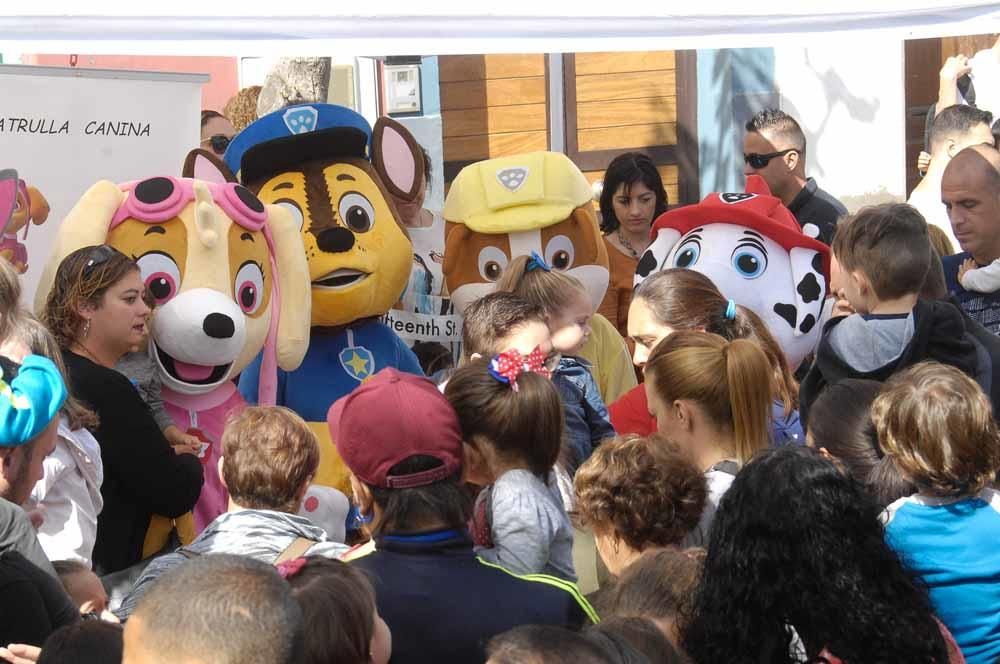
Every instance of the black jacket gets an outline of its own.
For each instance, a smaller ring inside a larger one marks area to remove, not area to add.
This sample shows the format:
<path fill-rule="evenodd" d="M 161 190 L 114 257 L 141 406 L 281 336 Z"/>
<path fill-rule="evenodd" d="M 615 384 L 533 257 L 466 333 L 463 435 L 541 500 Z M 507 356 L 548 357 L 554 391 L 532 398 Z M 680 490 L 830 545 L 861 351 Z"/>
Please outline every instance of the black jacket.
<path fill-rule="evenodd" d="M 139 561 L 152 514 L 178 517 L 191 510 L 199 497 L 203 481 L 203 468 L 198 458 L 189 454 L 175 454 L 133 384 L 122 374 L 65 350 L 63 355 L 69 376 L 71 393 L 96 412 L 101 422 L 93 433 L 100 446 L 105 478 L 101 489 L 105 505 L 98 519 L 93 561 L 95 574 L 102 575 L 121 570 Z"/>
<path fill-rule="evenodd" d="M 485 647 L 490 638 L 519 625 L 535 624 L 556 625 L 575 629 L 590 621 L 594 612 L 573 584 L 545 575 L 517 576 L 498 567 L 481 561 L 474 555 L 472 542 L 465 531 L 449 530 L 402 536 L 389 536 L 377 539 L 375 552 L 350 562 L 370 572 L 374 581 L 378 611 L 391 630 L 393 643 L 391 664 L 481 664 L 485 659 Z"/>
<path fill-rule="evenodd" d="M 850 317 L 840 317 L 830 320 L 824 328 L 814 363 L 800 386 L 800 417 L 804 426 L 808 428 L 808 412 L 814 401 L 827 386 L 847 378 L 872 380 L 883 382 L 895 373 L 922 361 L 933 360 L 956 367 L 971 377 L 977 378 L 988 394 L 992 388 L 984 384 L 982 378 L 992 372 L 992 368 L 983 364 L 985 357 L 979 350 L 981 346 L 966 330 L 966 322 L 961 312 L 949 302 L 920 300 L 913 309 L 914 327 L 913 336 L 895 359 L 871 371 L 858 370 L 836 352 L 831 343 L 831 332 Z"/>

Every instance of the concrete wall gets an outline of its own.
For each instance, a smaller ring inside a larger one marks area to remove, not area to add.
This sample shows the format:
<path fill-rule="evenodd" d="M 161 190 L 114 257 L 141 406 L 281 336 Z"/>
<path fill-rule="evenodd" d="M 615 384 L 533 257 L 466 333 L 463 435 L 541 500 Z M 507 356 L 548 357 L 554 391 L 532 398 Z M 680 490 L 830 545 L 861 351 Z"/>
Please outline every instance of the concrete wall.
<path fill-rule="evenodd" d="M 825 40 L 810 47 L 775 47 L 775 85 L 780 93 L 781 108 L 798 119 L 807 135 L 807 174 L 816 178 L 820 186 L 838 198 L 852 211 L 866 204 L 905 200 L 905 110 L 903 45 L 901 41 L 860 34 L 849 44 Z"/>

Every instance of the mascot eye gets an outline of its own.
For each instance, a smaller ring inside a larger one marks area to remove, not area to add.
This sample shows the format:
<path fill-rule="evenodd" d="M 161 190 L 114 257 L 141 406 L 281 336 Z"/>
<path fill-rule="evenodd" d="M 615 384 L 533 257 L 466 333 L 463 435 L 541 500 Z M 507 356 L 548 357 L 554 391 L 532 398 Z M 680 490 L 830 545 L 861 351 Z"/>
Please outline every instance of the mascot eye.
<path fill-rule="evenodd" d="M 760 276 L 766 270 L 767 264 L 767 258 L 765 253 L 755 246 L 747 245 L 739 245 L 734 251 L 731 258 L 733 267 L 743 277 L 747 279 L 754 279 Z"/>
<path fill-rule="evenodd" d="M 165 304 L 176 295 L 181 280 L 179 268 L 173 259 L 163 252 L 153 251 L 145 254 L 138 258 L 137 262 L 146 288 L 153 297 L 157 305 Z"/>
<path fill-rule="evenodd" d="M 675 256 L 674 262 L 674 266 L 680 268 L 689 268 L 696 264 L 700 256 L 700 241 L 693 239 L 686 242 L 680 246 Z"/>
<path fill-rule="evenodd" d="M 282 207 L 289 211 L 299 230 L 302 230 L 304 223 L 304 216 L 302 210 L 296 202 L 290 199 L 279 199 L 273 203 Z"/>
<path fill-rule="evenodd" d="M 559 235 L 552 238 L 548 243 L 545 249 L 545 256 L 546 262 L 554 268 L 560 270 L 567 270 L 572 266 L 575 256 L 575 249 L 570 239 L 567 236 Z"/>
<path fill-rule="evenodd" d="M 339 201 L 339 214 L 344 223 L 355 233 L 362 233 L 370 230 L 374 222 L 374 209 L 370 201 L 359 193 L 352 192 L 344 195 Z"/>
<path fill-rule="evenodd" d="M 508 264 L 509 260 L 505 253 L 497 247 L 484 247 L 480 252 L 478 260 L 479 271 L 482 278 L 489 282 L 494 282 L 498 280 L 501 274 Z"/>
<path fill-rule="evenodd" d="M 235 298 L 244 313 L 251 315 L 257 312 L 262 299 L 264 276 L 260 265 L 252 261 L 246 261 L 238 270 L 235 282 Z"/>

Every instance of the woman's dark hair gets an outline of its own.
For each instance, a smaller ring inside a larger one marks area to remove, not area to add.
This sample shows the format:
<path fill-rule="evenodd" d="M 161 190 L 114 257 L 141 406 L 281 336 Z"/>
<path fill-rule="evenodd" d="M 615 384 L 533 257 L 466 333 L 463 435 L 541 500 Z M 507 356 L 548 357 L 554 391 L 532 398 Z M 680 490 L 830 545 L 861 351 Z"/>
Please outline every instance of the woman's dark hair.
<path fill-rule="evenodd" d="M 471 514 L 471 498 L 461 485 L 460 476 L 456 476 L 420 487 L 400 489 L 387 489 L 368 485 L 374 500 L 380 506 L 381 518 L 372 531 L 376 536 L 398 532 L 410 532 L 420 530 L 430 524 L 451 528 L 464 528 Z M 416 455 L 394 465 L 386 475 L 408 475 L 430 470 L 442 464 L 438 458 L 425 455 Z"/>
<path fill-rule="evenodd" d="M 288 583 L 303 612 L 304 642 L 301 664 L 357 664 L 370 661 L 370 650 L 374 630 L 375 598 L 371 583 L 361 569 L 337 560 L 314 556 L 308 558 L 301 570 L 288 577 Z"/>
<path fill-rule="evenodd" d="M 38 664 L 105 664 L 122 662 L 123 652 L 123 631 L 121 625 L 94 620 L 88 620 L 61 627 L 50 634 L 43 645 Z"/>
<path fill-rule="evenodd" d="M 698 584 L 705 555 L 704 549 L 696 548 L 682 549 L 672 547 L 646 550 L 641 556 L 625 568 L 621 573 L 606 589 L 602 588 L 594 607 L 600 616 L 634 616 L 674 622 L 681 616 L 688 615 L 691 598 Z"/>
<path fill-rule="evenodd" d="M 427 376 L 431 376 L 440 371 L 452 368 L 454 365 L 454 358 L 450 350 L 446 347 L 438 342 L 426 341 L 419 341 L 413 344 L 411 349 L 415 354 L 422 369 Z"/>
<path fill-rule="evenodd" d="M 213 118 L 219 118 L 226 119 L 224 115 L 214 110 L 205 109 L 201 111 L 200 125 L 202 128 Z"/>
<path fill-rule="evenodd" d="M 584 632 L 584 636 L 603 649 L 612 662 L 624 664 L 640 664 L 646 662 L 660 664 L 681 664 L 684 660 L 660 629 L 649 619 L 641 617 L 629 617 L 613 616 L 604 619 L 599 623 L 590 627 Z"/>
<path fill-rule="evenodd" d="M 530 471 L 540 477 L 544 477 L 559 459 L 564 429 L 563 407 L 558 391 L 552 381 L 542 375 L 526 372 L 517 377 L 518 391 L 513 390 L 510 385 L 499 381 L 489 371 L 490 360 L 482 358 L 467 363 L 455 371 L 445 389 L 445 395 L 457 414 L 464 442 L 472 446 L 479 445 L 479 439 L 486 439 L 504 460 L 525 464 Z"/>
<path fill-rule="evenodd" d="M 948 653 L 925 588 L 908 571 L 885 541 L 879 506 L 852 477 L 840 471 L 835 464 L 809 448 L 785 447 L 762 452 L 742 469 L 722 499 L 711 532 L 701 581 L 695 595 L 690 619 L 682 629 L 682 646 L 696 663 L 755 662 L 779 663 L 801 661 L 792 650 L 793 630 L 800 636 L 807 658 L 814 661 L 824 649 L 846 662 L 886 663 L 907 661 L 946 664 Z"/>
<path fill-rule="evenodd" d="M 876 381 L 857 379 L 845 379 L 827 387 L 816 400 L 809 412 L 808 434 L 815 449 L 823 448 L 844 464 L 849 473 L 884 507 L 901 498 L 916 493 L 918 489 L 902 476 L 891 457 L 885 456 L 880 449 L 875 428 L 871 418 L 871 407 L 883 384 Z"/>
<path fill-rule="evenodd" d="M 603 649 L 579 633 L 562 627 L 547 625 L 523 625 L 493 637 L 487 645 L 486 652 L 489 661 L 498 664 L 610 664 Z"/>
<path fill-rule="evenodd" d="M 735 315 L 731 318 L 726 316 L 729 302 L 707 276 L 694 270 L 681 268 L 668 268 L 649 277 L 636 287 L 632 300 L 642 299 L 659 323 L 677 330 L 701 330 L 719 335 L 727 340 L 748 339 L 756 342 L 764 352 L 773 368 L 777 393 L 774 397 L 783 403 L 786 417 L 798 408 L 798 387 L 783 351 L 764 322 L 750 309 L 737 305 Z"/>
<path fill-rule="evenodd" d="M 624 184 L 624 192 L 628 194 L 633 184 L 640 182 L 653 192 L 656 198 L 653 220 L 668 210 L 668 200 L 661 176 L 656 166 L 648 156 L 640 152 L 628 152 L 615 157 L 608 166 L 604 175 L 602 190 L 599 201 L 601 216 L 600 230 L 606 234 L 617 230 L 621 224 L 614 212 L 613 200 L 620 186 Z"/>
<path fill-rule="evenodd" d="M 69 348 L 76 338 L 83 324 L 83 319 L 78 312 L 78 307 L 87 304 L 98 308 L 106 292 L 128 274 L 140 270 L 135 261 L 108 245 L 82 247 L 66 256 L 58 266 L 52 287 L 49 293 L 40 319 L 51 332 L 62 348 Z"/>

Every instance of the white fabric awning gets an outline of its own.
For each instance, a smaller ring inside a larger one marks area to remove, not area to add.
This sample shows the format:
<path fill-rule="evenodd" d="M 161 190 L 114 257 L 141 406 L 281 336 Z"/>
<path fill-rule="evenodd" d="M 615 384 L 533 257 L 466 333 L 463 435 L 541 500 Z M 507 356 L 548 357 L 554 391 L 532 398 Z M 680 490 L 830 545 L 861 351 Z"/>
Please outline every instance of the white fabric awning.
<path fill-rule="evenodd" d="M 845 52 L 857 47 L 844 33 L 867 33 L 896 39 L 1000 32 L 1000 2 L 937 0 L 775 0 L 769 3 L 750 3 L 745 0 L 704 0 L 697 2 L 634 0 L 630 3 L 509 0 L 490 4 L 465 0 L 371 0 L 338 12 L 336 2 L 311 0 L 261 4 L 262 10 L 244 3 L 179 0 L 168 3 L 107 2 L 88 5 L 92 13 L 81 14 L 78 2 L 44 1 L 21 5 L 27 9 L 14 14 L 6 6 L 0 19 L 0 51 L 153 54 L 403 55 L 508 52 L 642 51 L 667 49 L 766 46 L 790 40 L 843 39 Z M 628 15 L 611 15 L 619 8 Z"/>

